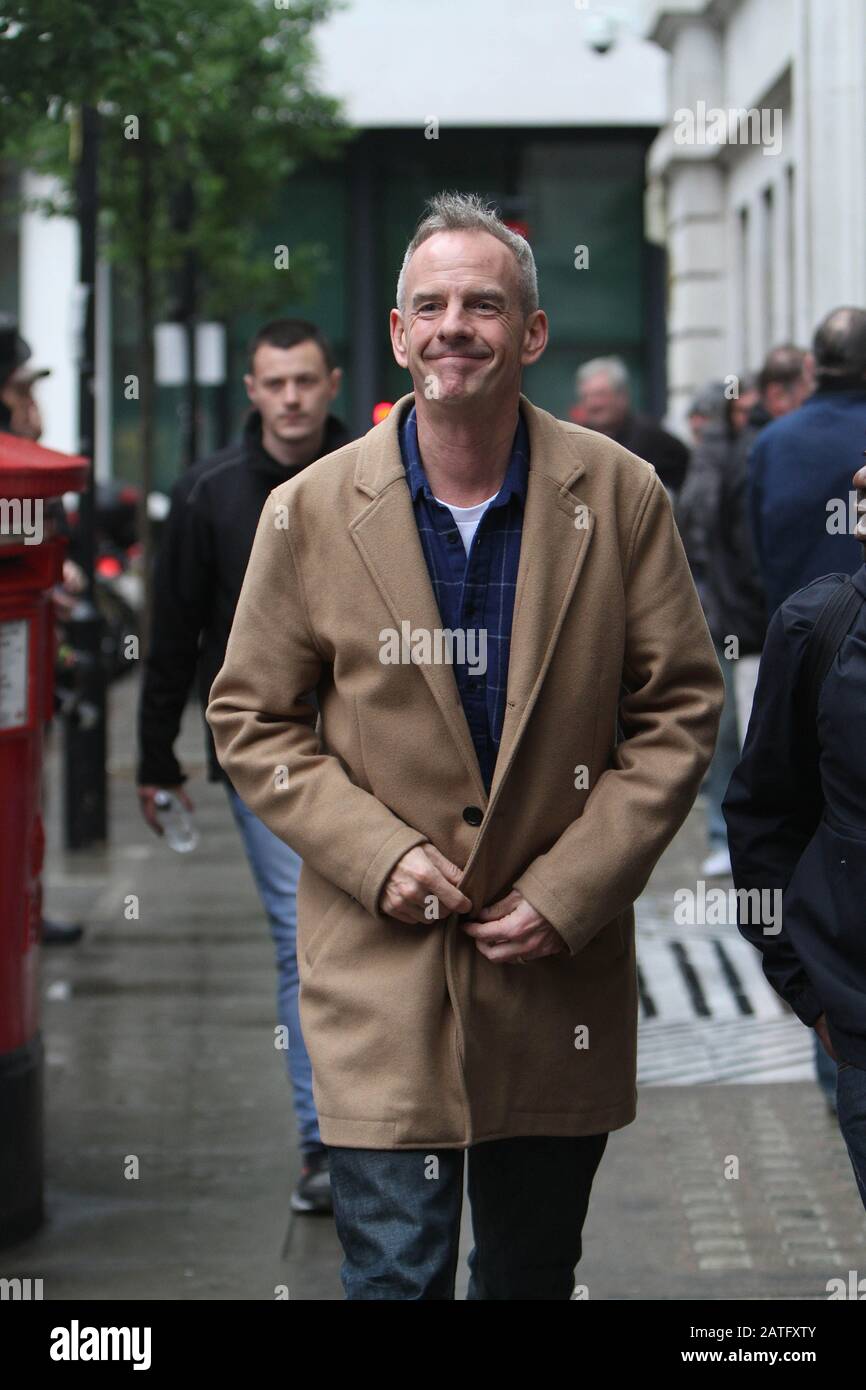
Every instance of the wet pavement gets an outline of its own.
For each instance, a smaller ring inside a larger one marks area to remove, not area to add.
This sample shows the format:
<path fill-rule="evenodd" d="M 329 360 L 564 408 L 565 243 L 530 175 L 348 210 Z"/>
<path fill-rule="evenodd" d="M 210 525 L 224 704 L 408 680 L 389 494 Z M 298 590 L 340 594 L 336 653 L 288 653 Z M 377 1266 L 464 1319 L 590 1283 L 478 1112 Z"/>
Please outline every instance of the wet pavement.
<path fill-rule="evenodd" d="M 329 1218 L 290 1217 L 288 1197 L 299 1172 L 283 1055 L 274 1048 L 275 976 L 270 938 L 222 787 L 205 783 L 200 715 L 188 708 L 180 747 L 202 841 L 194 854 L 179 856 L 152 837 L 139 816 L 134 781 L 135 682 L 111 690 L 110 845 L 70 855 L 61 850 L 59 739 L 50 753 L 46 911 L 88 924 L 82 943 L 45 951 L 43 1032 L 46 1052 L 46 1223 L 38 1236 L 0 1253 L 0 1277 L 43 1278 L 45 1299 L 274 1299 L 341 1300 L 339 1247 Z M 637 1122 L 611 1136 L 590 1203 L 578 1280 L 594 1299 L 825 1299 L 827 1280 L 866 1270 L 866 1221 L 841 1137 L 811 1076 L 810 1035 L 776 1002 L 734 926 L 680 926 L 674 922 L 674 893 L 695 883 L 703 846 L 701 809 L 697 807 L 657 869 L 638 910 L 642 993 L 641 1082 Z M 458 1297 L 464 1297 L 470 1232 L 465 1221 Z"/>

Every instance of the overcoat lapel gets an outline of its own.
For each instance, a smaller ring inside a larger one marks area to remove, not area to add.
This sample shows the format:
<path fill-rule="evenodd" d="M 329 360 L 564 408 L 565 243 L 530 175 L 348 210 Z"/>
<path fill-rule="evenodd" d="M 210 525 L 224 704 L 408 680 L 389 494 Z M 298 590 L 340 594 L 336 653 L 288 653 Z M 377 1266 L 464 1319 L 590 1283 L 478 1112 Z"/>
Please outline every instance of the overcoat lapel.
<path fill-rule="evenodd" d="M 491 791 L 491 802 L 496 796 L 525 731 L 585 559 L 595 523 L 594 515 L 572 488 L 584 471 L 576 436 L 566 442 L 553 420 L 521 396 L 521 405 L 529 428 L 530 468 L 512 630 L 505 720 Z M 433 630 L 443 625 L 419 538 L 399 447 L 398 422 L 414 397 L 407 395 L 395 404 L 386 420 L 363 439 L 355 476 L 355 484 L 372 502 L 351 524 L 352 538 L 399 631 L 404 620 L 414 629 Z M 451 665 L 424 663 L 418 668 L 435 699 L 473 783 L 479 806 L 488 801 Z"/>
<path fill-rule="evenodd" d="M 417 529 L 413 507 L 400 452 L 397 425 L 402 410 L 414 399 L 410 394 L 397 402 L 383 424 L 364 437 L 355 476 L 356 485 L 372 498 L 371 504 L 350 524 L 351 534 L 370 574 L 390 612 L 398 634 L 404 621 L 414 630 L 432 632 L 443 626 Z M 486 804 L 487 796 L 451 664 L 426 662 L 417 667 L 437 703 L 472 782 L 478 805 Z"/>
<path fill-rule="evenodd" d="M 505 719 L 491 790 L 491 804 L 495 799 L 527 727 L 589 548 L 595 525 L 595 515 L 574 488 L 584 471 L 577 434 L 564 436 L 551 417 L 520 396 L 530 435 L 530 468 L 511 636 Z"/>

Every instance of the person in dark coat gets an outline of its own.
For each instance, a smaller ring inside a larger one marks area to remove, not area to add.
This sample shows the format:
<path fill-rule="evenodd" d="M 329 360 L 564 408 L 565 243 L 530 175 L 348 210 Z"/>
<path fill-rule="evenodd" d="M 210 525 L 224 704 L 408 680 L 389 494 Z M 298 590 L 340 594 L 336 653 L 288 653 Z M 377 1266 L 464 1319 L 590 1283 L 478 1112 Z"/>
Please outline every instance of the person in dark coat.
<path fill-rule="evenodd" d="M 801 406 L 763 429 L 752 448 L 748 470 L 748 504 L 757 557 L 770 614 L 794 592 L 816 578 L 835 571 L 854 573 L 861 561 L 858 541 L 840 518 L 849 511 L 851 459 L 858 457 L 866 434 L 866 309 L 843 308 L 833 311 L 819 325 L 814 340 L 816 391 Z"/>
<path fill-rule="evenodd" d="M 579 367 L 576 376 L 577 411 L 575 417 L 581 424 L 604 434 L 651 464 L 670 493 L 676 494 L 683 483 L 689 463 L 689 450 L 683 442 L 665 430 L 648 416 L 634 412 L 631 405 L 627 367 L 619 357 L 593 359 Z"/>
<path fill-rule="evenodd" d="M 866 721 L 866 564 L 861 563 L 851 581 L 861 600 L 820 689 L 816 716 L 806 695 L 807 656 L 815 623 L 827 599 L 848 577 L 837 572 L 812 581 L 784 601 L 769 625 L 742 761 L 734 772 L 723 806 L 738 897 L 740 931 L 762 953 L 765 976 L 838 1065 L 836 1084 L 838 1115 L 862 1199 L 866 1207 L 866 934 L 863 915 L 866 898 L 866 802 L 863 797 Z M 861 505 L 860 537 L 866 540 L 866 505 Z M 866 467 L 855 474 L 855 485 L 866 489 Z"/>
<path fill-rule="evenodd" d="M 199 700 L 204 710 L 215 675 L 221 668 L 257 525 L 269 494 L 316 459 L 343 446 L 351 438 L 342 423 L 328 411 L 342 380 L 330 346 L 320 330 L 306 321 L 283 318 L 261 328 L 252 341 L 245 387 L 253 407 L 240 440 L 185 471 L 176 484 L 155 570 L 151 637 L 140 698 L 138 788 L 142 814 L 155 833 L 162 833 L 155 798 L 160 790 L 171 790 L 189 811 L 194 807 L 182 784 L 187 780 L 173 749 L 183 713 L 197 674 Z M 313 1098 L 311 1068 L 299 1022 L 295 895 L 300 868 L 300 858 L 248 809 L 218 764 L 210 729 L 205 724 L 209 781 L 223 781 L 275 942 L 278 969 L 278 1007 L 304 1166 L 290 1205 L 298 1212 L 331 1211 L 327 1150 L 322 1143 Z"/>
<path fill-rule="evenodd" d="M 728 469 L 737 434 L 732 417 L 732 401 L 726 397 L 725 382 L 708 382 L 696 395 L 689 408 L 688 418 L 695 442 L 685 480 L 677 498 L 675 513 L 678 528 L 704 609 L 707 614 L 708 596 L 706 586 L 708 532 L 715 519 L 722 479 Z"/>
<path fill-rule="evenodd" d="M 718 740 L 706 785 L 709 852 L 700 869 L 706 877 L 728 875 L 731 868 L 721 804 L 740 752 L 768 619 L 762 581 L 757 567 L 747 514 L 745 490 L 748 455 L 759 433 L 770 422 L 799 407 L 812 388 L 811 361 L 805 351 L 785 344 L 770 351 L 757 378 L 758 396 L 739 431 L 734 426 L 736 398 L 726 399 L 724 412 L 708 423 L 694 452 L 687 479 L 678 501 L 677 518 L 689 559 L 700 575 L 699 590 L 726 684 L 726 700 Z M 749 391 L 751 382 L 741 382 L 741 395 Z"/>
<path fill-rule="evenodd" d="M 759 436 L 770 424 L 798 410 L 814 389 L 812 355 L 793 345 L 780 345 L 769 352 L 758 376 L 759 398 L 749 412 L 743 429 L 737 434 L 729 465 L 721 477 L 717 499 L 716 522 L 707 535 L 707 585 L 710 595 L 709 625 L 716 641 L 725 642 L 731 636 L 738 638 L 735 665 L 740 744 L 744 737 L 757 671 L 757 659 L 762 649 L 769 617 L 763 579 L 758 565 L 748 510 L 747 482 L 749 457 Z"/>
<path fill-rule="evenodd" d="M 835 572 L 854 573 L 861 564 L 861 553 L 849 516 L 854 495 L 850 483 L 852 464 L 860 455 L 866 430 L 866 310 L 842 307 L 828 314 L 817 328 L 813 342 L 816 390 L 800 407 L 765 427 L 758 437 L 748 458 L 746 492 L 752 539 L 769 614 L 794 593 L 816 578 Z M 836 1081 L 834 1068 L 825 1050 L 815 1041 L 816 1075 L 831 1109 L 835 1107 Z"/>

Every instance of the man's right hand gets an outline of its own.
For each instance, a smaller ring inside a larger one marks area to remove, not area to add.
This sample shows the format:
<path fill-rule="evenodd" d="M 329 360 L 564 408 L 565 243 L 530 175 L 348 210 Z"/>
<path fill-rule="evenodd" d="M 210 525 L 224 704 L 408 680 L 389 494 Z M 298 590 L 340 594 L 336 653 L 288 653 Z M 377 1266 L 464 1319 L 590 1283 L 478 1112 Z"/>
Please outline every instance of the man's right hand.
<path fill-rule="evenodd" d="M 191 812 L 195 809 L 193 803 L 181 785 L 170 787 L 159 787 L 151 785 L 140 785 L 138 789 L 139 805 L 145 821 L 156 834 L 162 836 L 164 831 L 159 819 L 155 799 L 157 793 L 163 791 L 169 792 L 176 796 L 187 811 Z"/>
<path fill-rule="evenodd" d="M 410 850 L 397 862 L 383 888 L 379 905 L 381 912 L 405 923 L 418 923 L 438 920 L 452 912 L 467 913 L 472 910 L 471 901 L 455 886 L 463 872 L 431 844 L 425 843 Z"/>

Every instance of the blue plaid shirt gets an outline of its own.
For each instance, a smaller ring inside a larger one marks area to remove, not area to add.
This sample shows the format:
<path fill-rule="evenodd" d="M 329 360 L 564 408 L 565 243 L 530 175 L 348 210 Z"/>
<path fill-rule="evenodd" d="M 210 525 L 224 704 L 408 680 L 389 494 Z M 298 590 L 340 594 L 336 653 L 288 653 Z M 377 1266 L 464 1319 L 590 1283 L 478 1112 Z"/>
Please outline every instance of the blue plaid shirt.
<path fill-rule="evenodd" d="M 519 415 L 509 462 L 501 488 L 484 513 L 474 535 L 468 557 L 450 509 L 436 501 L 429 486 L 418 448 L 416 412 L 414 405 L 400 424 L 399 441 L 421 543 L 443 624 L 447 630 L 472 630 L 486 634 L 486 671 L 481 673 L 481 661 L 453 664 L 456 681 L 486 789 L 490 790 L 504 720 L 512 622 L 529 468 L 529 438 L 523 416 Z M 483 650 L 477 645 L 466 647 L 470 659 Z"/>

